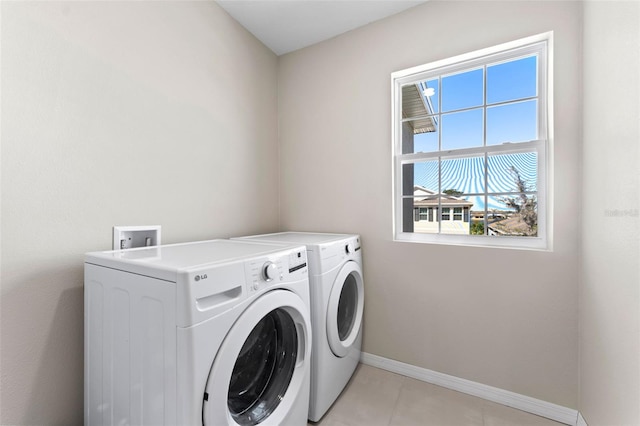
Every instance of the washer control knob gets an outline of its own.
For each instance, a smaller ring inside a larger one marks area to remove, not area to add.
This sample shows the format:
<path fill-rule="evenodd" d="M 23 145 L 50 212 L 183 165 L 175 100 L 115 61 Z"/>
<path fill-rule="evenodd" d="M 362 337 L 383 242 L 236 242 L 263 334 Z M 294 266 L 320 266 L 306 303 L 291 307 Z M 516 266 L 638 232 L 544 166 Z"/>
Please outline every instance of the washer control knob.
<path fill-rule="evenodd" d="M 271 281 L 275 279 L 278 275 L 278 268 L 273 262 L 269 261 L 263 265 L 263 278 L 267 281 Z"/>
<path fill-rule="evenodd" d="M 350 242 L 345 246 L 345 250 L 347 254 L 351 254 L 355 252 L 354 244 L 351 242 Z"/>

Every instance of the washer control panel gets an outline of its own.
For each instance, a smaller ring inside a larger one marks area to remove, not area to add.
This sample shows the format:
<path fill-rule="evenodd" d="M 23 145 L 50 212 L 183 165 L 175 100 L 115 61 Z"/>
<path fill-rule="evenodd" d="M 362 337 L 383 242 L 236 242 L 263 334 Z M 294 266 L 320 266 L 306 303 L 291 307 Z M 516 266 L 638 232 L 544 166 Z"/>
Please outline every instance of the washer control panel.
<path fill-rule="evenodd" d="M 273 280 L 277 278 L 279 274 L 279 272 L 278 268 L 276 264 L 270 261 L 268 261 L 263 265 L 262 270 L 262 278 L 266 281 L 268 282 Z"/>
<path fill-rule="evenodd" d="M 307 267 L 307 262 L 306 249 L 304 250 L 296 250 L 292 252 L 289 256 L 289 273 L 293 273 L 299 270 L 303 269 Z"/>
<path fill-rule="evenodd" d="M 273 285 L 280 284 L 290 281 L 297 281 L 306 277 L 308 273 L 306 249 L 301 248 L 288 251 L 272 256 L 257 258 L 246 262 L 245 266 L 247 275 L 249 279 L 248 287 L 249 293 L 261 291 Z"/>

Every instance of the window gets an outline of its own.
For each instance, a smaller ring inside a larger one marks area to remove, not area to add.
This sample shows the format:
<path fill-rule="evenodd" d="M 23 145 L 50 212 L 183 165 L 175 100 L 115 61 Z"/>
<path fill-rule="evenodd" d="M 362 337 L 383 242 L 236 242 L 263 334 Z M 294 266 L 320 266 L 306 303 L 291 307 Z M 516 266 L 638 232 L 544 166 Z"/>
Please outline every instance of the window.
<path fill-rule="evenodd" d="M 551 142 L 549 120 L 550 112 L 549 55 L 552 33 L 540 35 L 425 65 L 392 73 L 393 104 L 394 232 L 396 240 L 436 243 L 542 249 L 548 249 L 547 169 L 551 167 L 548 154 Z M 436 221 L 431 220 L 434 209 Z"/>

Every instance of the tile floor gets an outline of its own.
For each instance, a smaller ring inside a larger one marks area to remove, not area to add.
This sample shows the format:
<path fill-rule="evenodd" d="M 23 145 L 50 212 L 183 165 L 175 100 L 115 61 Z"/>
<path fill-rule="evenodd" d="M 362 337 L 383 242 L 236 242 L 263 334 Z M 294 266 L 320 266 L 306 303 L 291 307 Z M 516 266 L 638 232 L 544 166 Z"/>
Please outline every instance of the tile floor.
<path fill-rule="evenodd" d="M 308 423 L 312 426 L 491 426 L 558 426 L 563 424 L 554 421 L 461 393 L 369 366 L 360 364 L 344 392 L 319 423 Z"/>

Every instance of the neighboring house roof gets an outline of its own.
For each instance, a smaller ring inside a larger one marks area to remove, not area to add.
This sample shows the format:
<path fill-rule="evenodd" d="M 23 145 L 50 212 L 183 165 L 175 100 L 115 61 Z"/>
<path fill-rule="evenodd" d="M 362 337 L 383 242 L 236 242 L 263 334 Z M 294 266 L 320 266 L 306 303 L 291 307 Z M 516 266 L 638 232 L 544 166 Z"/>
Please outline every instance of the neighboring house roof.
<path fill-rule="evenodd" d="M 437 124 L 434 117 L 427 116 L 433 113 L 433 109 L 428 99 L 423 95 L 422 90 L 419 84 L 410 84 L 402 87 L 402 117 L 414 119 L 408 122 L 412 127 L 415 134 L 433 132 L 436 130 Z"/>
<path fill-rule="evenodd" d="M 501 235 L 532 235 L 531 231 L 527 225 L 519 214 L 515 214 L 507 218 L 491 223 L 488 227 L 495 232 Z"/>
<path fill-rule="evenodd" d="M 414 189 L 414 197 L 419 197 L 423 196 L 425 198 L 419 199 L 415 199 L 414 206 L 423 207 L 436 207 L 439 205 L 446 207 L 473 207 L 473 202 L 467 200 L 456 196 L 441 193 L 439 194 L 435 191 L 423 187 L 415 184 Z"/>
<path fill-rule="evenodd" d="M 423 186 L 418 185 L 414 185 L 414 196 L 436 196 L 439 194 L 435 191 L 427 188 Z M 440 194 L 443 195 L 445 194 Z"/>

